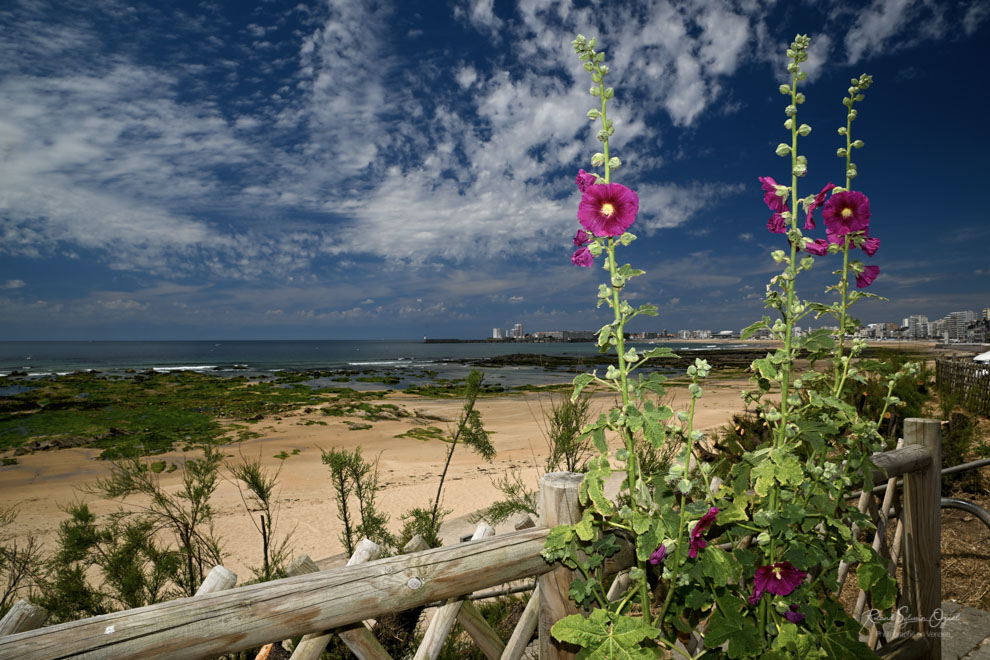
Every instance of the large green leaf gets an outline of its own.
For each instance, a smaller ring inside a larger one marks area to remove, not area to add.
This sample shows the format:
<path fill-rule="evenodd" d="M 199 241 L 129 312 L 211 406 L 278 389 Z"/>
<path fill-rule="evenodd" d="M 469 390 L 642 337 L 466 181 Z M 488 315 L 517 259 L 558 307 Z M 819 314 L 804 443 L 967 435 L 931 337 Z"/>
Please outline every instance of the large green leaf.
<path fill-rule="evenodd" d="M 706 648 L 715 648 L 728 641 L 728 658 L 752 657 L 759 654 L 766 645 L 761 637 L 751 609 L 747 608 L 744 602 L 730 595 L 721 595 L 716 599 L 717 607 L 710 621 L 704 637 Z"/>
<path fill-rule="evenodd" d="M 578 654 L 579 658 L 590 660 L 616 659 L 621 660 L 652 660 L 657 656 L 651 649 L 642 647 L 642 642 L 658 637 L 660 632 L 642 619 L 625 616 L 616 616 L 603 610 L 595 609 L 587 619 L 578 614 L 568 616 L 558 621 L 552 627 L 551 634 L 561 642 L 570 643 L 582 647 L 583 651 Z"/>

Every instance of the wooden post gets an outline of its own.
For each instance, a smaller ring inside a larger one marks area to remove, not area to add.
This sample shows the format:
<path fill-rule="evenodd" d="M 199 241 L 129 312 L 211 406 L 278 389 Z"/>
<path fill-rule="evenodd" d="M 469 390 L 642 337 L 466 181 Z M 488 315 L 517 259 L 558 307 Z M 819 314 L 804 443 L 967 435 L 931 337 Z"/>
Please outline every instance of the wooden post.
<path fill-rule="evenodd" d="M 313 633 L 305 635 L 293 650 L 290 660 L 318 660 L 329 642 L 332 634 L 338 634 L 343 642 L 359 660 L 390 660 L 390 656 L 363 622 L 357 622 L 344 628 L 324 633 Z M 346 566 L 353 566 L 377 559 L 381 552 L 381 547 L 366 538 L 360 541 Z M 298 568 L 299 574 L 303 574 L 311 567 L 301 562 Z M 310 561 L 312 568 L 317 567 Z"/>
<path fill-rule="evenodd" d="M 929 642 L 929 651 L 920 657 L 926 660 L 941 660 L 941 630 L 938 626 L 936 611 L 941 607 L 941 523 L 940 510 L 941 488 L 941 429 L 939 420 L 909 418 L 904 421 L 905 445 L 922 445 L 931 452 L 932 462 L 922 471 L 904 474 L 903 517 L 904 522 L 903 551 L 904 584 L 903 592 L 910 617 L 917 621 L 917 629 Z"/>
<path fill-rule="evenodd" d="M 471 600 L 463 600 L 457 616 L 457 621 L 472 639 L 478 648 L 488 660 L 499 660 L 505 648 L 505 644 L 494 629 L 490 626 L 477 606 Z"/>
<path fill-rule="evenodd" d="M 432 619 L 416 652 L 413 660 L 436 660 L 445 642 L 462 607 L 463 601 L 457 600 L 448 603 L 439 608 Z M 473 541 L 483 539 L 494 535 L 494 528 L 484 523 L 479 523 L 471 539 Z"/>
<path fill-rule="evenodd" d="M 7 635 L 36 629 L 42 626 L 47 619 L 49 614 L 47 610 L 24 599 L 21 599 L 15 602 L 0 621 L 0 635 Z"/>
<path fill-rule="evenodd" d="M 212 568 L 196 592 L 196 596 L 217 592 L 232 588 L 237 584 L 238 576 L 224 567 L 217 565 Z"/>
<path fill-rule="evenodd" d="M 540 605 L 539 586 L 534 591 L 525 608 L 520 619 L 507 642 L 500 660 L 520 660 L 524 653 L 537 627 L 539 617 Z"/>
<path fill-rule="evenodd" d="M 555 623 L 566 616 L 577 613 L 578 609 L 568 595 L 575 573 L 563 566 L 558 566 L 538 578 L 540 598 L 539 631 L 540 660 L 573 659 L 577 649 L 559 642 L 552 637 L 550 630 Z M 579 473 L 555 472 L 546 474 L 542 477 L 539 495 L 539 508 L 542 526 L 549 529 L 562 524 L 577 524 L 582 516 L 579 501 L 579 488 L 584 476 Z"/>

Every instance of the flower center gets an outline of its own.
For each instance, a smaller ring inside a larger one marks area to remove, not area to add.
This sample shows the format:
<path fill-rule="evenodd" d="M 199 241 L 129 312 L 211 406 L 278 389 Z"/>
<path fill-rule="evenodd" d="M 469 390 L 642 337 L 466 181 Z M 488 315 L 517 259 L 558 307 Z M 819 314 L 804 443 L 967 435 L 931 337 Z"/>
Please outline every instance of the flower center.
<path fill-rule="evenodd" d="M 847 207 L 842 209 L 841 214 L 843 218 L 848 218 L 852 216 L 853 215 L 853 211 L 852 209 Z"/>
<path fill-rule="evenodd" d="M 775 567 L 777 566 L 773 567 L 773 572 L 775 576 L 776 579 L 782 579 L 781 572 L 781 567 Z"/>
<path fill-rule="evenodd" d="M 601 207 L 601 213 L 607 216 L 611 216 L 615 211 L 613 204 L 609 203 L 604 203 Z"/>

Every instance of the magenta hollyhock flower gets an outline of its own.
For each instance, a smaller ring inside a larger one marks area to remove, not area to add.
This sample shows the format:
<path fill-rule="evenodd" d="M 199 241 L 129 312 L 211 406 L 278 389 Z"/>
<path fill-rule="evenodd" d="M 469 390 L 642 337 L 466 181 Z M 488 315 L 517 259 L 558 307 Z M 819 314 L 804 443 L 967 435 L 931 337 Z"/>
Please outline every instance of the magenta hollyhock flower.
<path fill-rule="evenodd" d="M 798 611 L 799 606 L 797 604 L 793 604 L 789 606 L 789 610 L 784 613 L 784 618 L 788 621 L 792 623 L 798 623 L 806 617 Z"/>
<path fill-rule="evenodd" d="M 789 210 L 787 205 L 782 198 L 775 192 L 778 185 L 772 177 L 758 177 L 764 192 L 764 201 L 771 210 L 778 213 Z"/>
<path fill-rule="evenodd" d="M 827 234 L 841 237 L 853 232 L 868 230 L 870 216 L 870 206 L 869 199 L 863 194 L 857 191 L 844 191 L 833 195 L 825 202 L 823 213 Z"/>
<path fill-rule="evenodd" d="M 798 587 L 806 576 L 806 572 L 797 569 L 787 561 L 757 568 L 754 575 L 754 590 L 749 599 L 749 604 L 754 605 L 761 599 L 764 593 L 769 593 L 782 596 L 789 595 Z"/>
<path fill-rule="evenodd" d="M 828 246 L 828 242 L 823 239 L 816 239 L 804 246 L 804 250 L 809 253 L 818 256 L 824 256 L 827 254 Z"/>
<path fill-rule="evenodd" d="M 815 196 L 813 202 L 807 207 L 807 215 L 804 227 L 805 230 L 813 230 L 816 226 L 813 216 L 813 211 L 823 205 L 825 201 L 825 197 L 827 193 L 837 186 L 830 182 Z"/>
<path fill-rule="evenodd" d="M 578 229 L 573 239 L 574 246 L 581 247 L 591 242 L 592 239 L 586 231 L 582 229 Z"/>
<path fill-rule="evenodd" d="M 622 184 L 591 185 L 584 191 L 577 215 L 582 226 L 596 236 L 607 236 L 616 237 L 622 235 L 635 221 L 639 206 L 639 199 L 636 193 Z"/>
<path fill-rule="evenodd" d="M 874 265 L 875 266 L 865 266 L 863 273 L 856 273 L 856 284 L 857 288 L 866 288 L 875 280 L 879 272 L 879 267 Z"/>
<path fill-rule="evenodd" d="M 576 177 L 576 184 L 581 192 L 584 193 L 588 187 L 594 185 L 597 180 L 597 176 L 591 173 L 587 173 L 585 170 L 581 169 Z"/>
<path fill-rule="evenodd" d="M 690 540 L 688 557 L 692 559 L 696 558 L 700 550 L 704 549 L 707 545 L 707 541 L 702 536 L 715 520 L 719 510 L 717 507 L 711 507 L 707 513 L 700 519 L 690 533 Z"/>
<path fill-rule="evenodd" d="M 877 251 L 879 247 L 880 239 L 872 237 L 867 237 L 861 245 L 862 250 L 869 256 L 872 257 Z"/>
<path fill-rule="evenodd" d="M 591 267 L 594 262 L 594 257 L 586 247 L 581 247 L 574 252 L 571 258 L 572 264 L 583 267 Z"/>
<path fill-rule="evenodd" d="M 663 562 L 667 554 L 667 550 L 665 545 L 661 544 L 651 555 L 649 559 L 649 563 L 656 566 Z"/>
<path fill-rule="evenodd" d="M 767 226 L 768 231 L 779 234 L 786 233 L 786 222 L 780 212 L 774 213 L 768 221 Z"/>

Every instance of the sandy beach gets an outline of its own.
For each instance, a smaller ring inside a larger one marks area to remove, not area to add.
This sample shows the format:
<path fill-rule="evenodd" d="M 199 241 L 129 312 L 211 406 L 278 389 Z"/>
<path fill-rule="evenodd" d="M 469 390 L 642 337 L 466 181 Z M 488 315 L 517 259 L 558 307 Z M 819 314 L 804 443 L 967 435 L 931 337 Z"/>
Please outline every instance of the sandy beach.
<path fill-rule="evenodd" d="M 231 460 L 260 457 L 266 468 L 281 469 L 281 511 L 277 529 L 286 532 L 294 528 L 293 554 L 319 559 L 341 554 L 340 531 L 327 467 L 322 462 L 320 449 L 361 447 L 366 458 L 378 458 L 383 489 L 379 506 L 391 516 L 391 529 L 398 532 L 400 514 L 413 506 L 426 507 L 436 493 L 447 445 L 441 441 L 394 437 L 424 423 L 410 418 L 376 422 L 370 430 L 349 430 L 344 419 L 300 411 L 258 421 L 253 428 L 263 436 L 225 446 Z M 545 411 L 550 411 L 550 394 L 528 394 L 479 398 L 478 405 L 498 453 L 490 465 L 465 446 L 455 452 L 442 497 L 443 506 L 452 510 L 442 534 L 450 541 L 473 528 L 464 517 L 490 504 L 499 494 L 491 482 L 508 470 L 519 470 L 535 488 L 548 450 L 541 430 Z M 85 493 L 82 489 L 107 473 L 108 463 L 96 459 L 99 450 L 75 448 L 21 455 L 17 465 L 0 468 L 0 507 L 17 506 L 18 518 L 9 531 L 18 536 L 34 535 L 52 550 L 59 523 L 66 518 L 61 508 L 74 501 L 85 501 L 97 515 L 116 511 L 120 504 Z M 260 542 L 236 485 L 228 477 L 219 486 L 212 501 L 217 511 L 216 530 L 224 540 L 228 555 L 223 564 L 240 575 L 249 576 L 248 566 L 260 564 Z M 713 430 L 728 422 L 734 412 L 744 409 L 739 393 L 748 380 L 710 381 L 696 411 L 697 428 Z M 429 399 L 393 393 L 387 400 L 426 414 L 453 421 L 464 403 L 458 399 Z M 671 387 L 674 410 L 684 409 L 690 398 L 684 387 Z M 162 483 L 171 490 L 178 487 L 181 471 L 161 474 Z M 611 396 L 599 395 L 594 397 L 592 408 L 603 410 L 613 403 Z M 178 463 L 184 459 L 181 451 L 154 457 Z M 284 461 L 274 457 L 284 451 L 292 456 Z M 431 425 L 446 427 L 449 423 L 429 421 Z"/>

